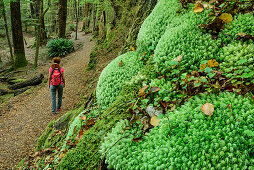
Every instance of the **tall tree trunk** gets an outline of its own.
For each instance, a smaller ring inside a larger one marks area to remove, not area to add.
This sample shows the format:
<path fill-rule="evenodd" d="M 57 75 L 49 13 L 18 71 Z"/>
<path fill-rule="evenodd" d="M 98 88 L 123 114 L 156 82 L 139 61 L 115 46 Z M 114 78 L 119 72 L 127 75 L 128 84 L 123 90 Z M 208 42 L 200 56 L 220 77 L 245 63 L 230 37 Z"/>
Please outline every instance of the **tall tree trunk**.
<path fill-rule="evenodd" d="M 94 34 L 97 30 L 96 23 L 96 8 L 97 4 L 93 4 L 93 32 Z"/>
<path fill-rule="evenodd" d="M 2 15 L 4 19 L 5 24 L 4 22 L 4 24 L 6 32 L 6 36 L 10 50 L 10 59 L 9 59 L 11 63 L 15 70 L 14 59 L 12 48 L 12 45 L 10 40 L 8 26 L 7 21 L 5 8 L 4 1 L 2 0 L 0 0 L 0 7 L 2 10 Z"/>
<path fill-rule="evenodd" d="M 116 20 L 120 19 L 119 12 L 119 6 L 116 5 L 116 0 L 110 0 L 111 5 L 114 11 L 114 18 L 112 22 L 112 26 L 115 27 L 116 25 Z"/>
<path fill-rule="evenodd" d="M 42 26 L 44 25 L 42 25 L 44 18 L 45 14 L 46 14 L 50 7 L 50 0 L 48 0 L 48 6 L 46 10 L 45 11 L 41 10 L 40 12 L 39 23 L 37 35 L 36 44 L 36 50 L 34 62 L 34 68 L 37 68 L 38 63 L 39 49 L 41 40 L 42 30 Z M 43 3 L 43 2 L 44 1 L 40 2 Z"/>
<path fill-rule="evenodd" d="M 78 30 L 79 16 L 79 0 L 78 1 L 77 3 L 77 0 L 75 0 L 75 4 L 76 18 L 76 29 L 75 40 L 79 39 L 77 38 L 78 34 Z"/>
<path fill-rule="evenodd" d="M 22 26 L 21 21 L 20 4 L 20 0 L 16 0 L 15 2 L 13 1 L 10 2 L 11 16 L 12 37 L 13 41 L 14 49 L 14 56 L 15 58 L 14 63 L 16 68 L 23 67 L 27 65 L 28 63 L 25 57 L 24 43 L 23 38 Z"/>
<path fill-rule="evenodd" d="M 40 20 L 40 11 L 43 11 L 43 0 L 32 0 L 32 3 L 30 3 L 30 9 L 32 18 L 37 20 L 38 22 L 41 21 L 41 28 L 42 29 L 41 32 L 41 42 L 45 42 L 47 39 L 47 34 L 46 32 L 44 18 L 41 19 L 43 20 Z M 38 24 L 37 24 L 35 26 L 35 37 L 39 37 L 37 36 L 38 30 L 37 30 L 38 28 Z"/>
<path fill-rule="evenodd" d="M 43 15 L 41 19 L 40 17 L 41 25 L 41 40 L 39 41 L 43 42 L 41 43 L 46 42 L 47 38 L 47 35 L 45 26 L 44 15 Z M 41 7 L 41 13 L 43 13 L 44 8 L 43 1 L 44 0 L 42 0 Z"/>
<path fill-rule="evenodd" d="M 82 30 L 85 31 L 87 26 L 88 19 L 89 9 L 89 3 L 86 3 L 85 6 L 85 14 L 84 19 L 85 17 L 83 24 L 83 26 Z"/>
<path fill-rule="evenodd" d="M 59 30 L 58 35 L 59 38 L 65 38 L 66 31 L 66 27 L 67 13 L 67 0 L 59 0 L 59 6 L 58 21 Z"/>
<path fill-rule="evenodd" d="M 143 0 L 139 2 L 139 7 L 134 17 L 136 19 L 133 21 L 128 33 L 125 39 L 126 39 L 123 47 L 121 51 L 121 53 L 125 53 L 127 48 L 125 47 L 129 47 L 131 45 L 135 44 L 138 34 L 139 31 L 142 24 L 145 19 L 152 11 L 157 3 L 157 0 Z"/>

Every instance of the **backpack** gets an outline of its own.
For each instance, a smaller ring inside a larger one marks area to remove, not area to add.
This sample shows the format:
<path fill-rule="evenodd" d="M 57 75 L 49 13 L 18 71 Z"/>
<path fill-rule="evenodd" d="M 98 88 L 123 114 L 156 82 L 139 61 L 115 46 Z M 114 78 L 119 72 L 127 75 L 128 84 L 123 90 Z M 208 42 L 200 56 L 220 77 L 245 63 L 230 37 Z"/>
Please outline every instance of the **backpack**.
<path fill-rule="evenodd" d="M 51 77 L 51 81 L 52 85 L 57 86 L 59 86 L 61 84 L 62 80 L 62 74 L 60 70 L 62 69 L 60 68 L 61 69 L 56 68 L 52 70 Z"/>

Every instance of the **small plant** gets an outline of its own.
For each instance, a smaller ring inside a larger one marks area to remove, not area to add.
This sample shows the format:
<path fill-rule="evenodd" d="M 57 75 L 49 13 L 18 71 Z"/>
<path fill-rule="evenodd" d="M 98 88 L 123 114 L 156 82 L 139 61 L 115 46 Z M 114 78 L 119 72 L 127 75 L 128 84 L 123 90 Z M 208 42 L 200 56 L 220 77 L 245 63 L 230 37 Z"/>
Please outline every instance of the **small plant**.
<path fill-rule="evenodd" d="M 76 29 L 76 25 L 74 24 L 70 24 L 69 27 L 69 31 L 75 31 Z"/>
<path fill-rule="evenodd" d="M 74 42 L 68 39 L 60 38 L 56 38 L 58 39 L 53 39 L 48 42 L 46 46 L 47 46 L 49 55 L 51 58 L 56 57 L 63 57 L 70 53 L 74 51 Z"/>

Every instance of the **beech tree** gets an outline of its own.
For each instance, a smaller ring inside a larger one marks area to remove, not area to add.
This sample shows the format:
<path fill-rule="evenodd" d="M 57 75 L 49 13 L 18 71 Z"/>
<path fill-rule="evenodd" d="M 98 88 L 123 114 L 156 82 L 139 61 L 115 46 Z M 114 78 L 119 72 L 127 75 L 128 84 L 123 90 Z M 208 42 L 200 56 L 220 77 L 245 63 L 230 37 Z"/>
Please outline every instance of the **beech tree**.
<path fill-rule="evenodd" d="M 20 6 L 20 0 L 13 0 L 10 2 L 11 18 L 12 37 L 13 42 L 14 52 L 14 64 L 16 68 L 23 67 L 27 65 L 28 63 L 27 59 L 26 61 L 24 46 L 23 36 L 21 19 Z"/>
<path fill-rule="evenodd" d="M 58 20 L 58 24 L 59 28 L 58 37 L 61 38 L 65 38 L 66 28 L 67 12 L 67 0 L 59 0 L 59 5 Z"/>

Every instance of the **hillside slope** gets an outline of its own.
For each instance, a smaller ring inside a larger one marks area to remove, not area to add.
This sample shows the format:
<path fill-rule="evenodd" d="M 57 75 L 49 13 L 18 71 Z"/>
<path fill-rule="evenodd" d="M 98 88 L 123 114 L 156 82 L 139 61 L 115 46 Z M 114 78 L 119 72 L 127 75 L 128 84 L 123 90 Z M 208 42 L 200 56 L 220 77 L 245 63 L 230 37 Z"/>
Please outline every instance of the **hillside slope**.
<path fill-rule="evenodd" d="M 36 162 L 37 166 L 50 167 L 57 169 L 93 169 L 97 168 L 120 169 L 202 169 L 221 169 L 225 168 L 238 169 L 252 169 L 254 161 L 253 154 L 254 102 L 253 98 L 254 88 L 253 51 L 254 19 L 252 11 L 253 4 L 247 1 L 241 3 L 224 1 L 208 3 L 202 2 L 181 4 L 176 0 L 160 0 L 150 15 L 146 19 L 140 30 L 137 41 L 137 49 L 118 57 L 103 70 L 96 91 L 97 101 L 87 103 L 85 107 L 77 111 L 68 113 L 61 119 L 50 124 L 38 142 L 37 150 L 34 159 L 41 153 L 40 161 Z M 67 122 L 65 128 L 58 130 L 58 123 Z M 124 58 L 133 59 L 130 61 Z M 50 153 L 45 152 L 49 149 Z"/>

